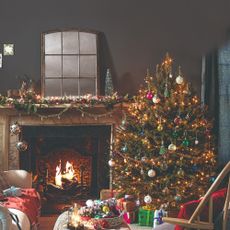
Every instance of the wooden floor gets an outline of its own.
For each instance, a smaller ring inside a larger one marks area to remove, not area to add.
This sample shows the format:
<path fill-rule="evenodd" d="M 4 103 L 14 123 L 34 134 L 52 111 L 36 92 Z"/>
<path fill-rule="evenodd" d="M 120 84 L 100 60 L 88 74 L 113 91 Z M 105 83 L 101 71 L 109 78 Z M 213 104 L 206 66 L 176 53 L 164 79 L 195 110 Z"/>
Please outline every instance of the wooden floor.
<path fill-rule="evenodd" d="M 54 216 L 50 216 L 44 217 L 40 217 L 39 224 L 40 222 L 39 230 L 53 230 L 54 225 L 58 216 L 58 215 Z"/>

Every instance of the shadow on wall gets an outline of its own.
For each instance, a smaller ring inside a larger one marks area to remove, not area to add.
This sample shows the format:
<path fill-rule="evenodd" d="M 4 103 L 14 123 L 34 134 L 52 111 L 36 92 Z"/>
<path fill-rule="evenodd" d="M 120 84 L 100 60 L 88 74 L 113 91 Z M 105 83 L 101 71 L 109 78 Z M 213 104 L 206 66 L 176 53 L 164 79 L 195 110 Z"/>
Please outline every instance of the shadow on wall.
<path fill-rule="evenodd" d="M 115 69 L 110 49 L 106 38 L 104 34 L 105 33 L 100 33 L 98 37 L 99 37 L 99 45 L 98 43 L 99 57 L 100 62 L 99 64 L 100 68 L 99 72 L 100 70 L 100 94 L 104 95 L 105 91 L 105 82 L 106 72 L 108 68 L 110 69 L 112 77 L 112 79 L 115 91 L 117 90 L 117 74 Z"/>
<path fill-rule="evenodd" d="M 124 95 L 128 93 L 128 94 L 132 95 L 136 93 L 136 91 L 134 92 L 135 87 L 134 84 L 134 76 L 129 72 L 125 72 L 121 77 L 119 81 L 120 89 L 119 93 L 122 95 Z"/>

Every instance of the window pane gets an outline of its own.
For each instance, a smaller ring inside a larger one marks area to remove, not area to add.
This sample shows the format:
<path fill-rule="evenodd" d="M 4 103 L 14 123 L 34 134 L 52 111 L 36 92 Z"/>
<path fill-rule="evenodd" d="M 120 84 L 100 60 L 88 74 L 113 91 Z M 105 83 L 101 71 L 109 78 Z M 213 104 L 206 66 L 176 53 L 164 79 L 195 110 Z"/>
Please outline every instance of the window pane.
<path fill-rule="evenodd" d="M 79 52 L 79 45 L 78 36 L 78 32 L 63 32 L 63 54 L 78 54 Z"/>
<path fill-rule="evenodd" d="M 61 54 L 61 32 L 57 32 L 57 33 L 46 34 L 45 37 L 45 54 Z"/>
<path fill-rule="evenodd" d="M 80 76 L 83 77 L 96 77 L 97 73 L 97 60 L 96 56 L 80 56 Z"/>
<path fill-rule="evenodd" d="M 77 56 L 63 56 L 63 77 L 78 77 L 78 61 L 79 57 Z"/>
<path fill-rule="evenodd" d="M 89 94 L 96 95 L 96 90 L 95 79 L 80 79 L 80 95 Z"/>
<path fill-rule="evenodd" d="M 62 73 L 61 66 L 61 56 L 45 56 L 45 77 L 61 77 Z"/>
<path fill-rule="evenodd" d="M 76 95 L 78 95 L 78 79 L 63 79 L 63 96 Z"/>
<path fill-rule="evenodd" d="M 80 32 L 79 34 L 80 40 L 80 53 L 83 54 L 96 54 L 96 34 L 93 34 L 84 32 Z"/>
<path fill-rule="evenodd" d="M 61 79 L 46 79 L 45 82 L 45 95 L 48 96 L 61 96 Z"/>

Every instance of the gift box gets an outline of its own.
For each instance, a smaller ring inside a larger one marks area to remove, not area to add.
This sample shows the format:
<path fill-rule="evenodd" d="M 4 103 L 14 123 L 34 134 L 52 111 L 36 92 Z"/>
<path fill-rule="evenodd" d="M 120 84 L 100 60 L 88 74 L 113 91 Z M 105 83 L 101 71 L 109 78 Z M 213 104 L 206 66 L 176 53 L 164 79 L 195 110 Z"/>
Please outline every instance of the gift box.
<path fill-rule="evenodd" d="M 144 207 L 140 208 L 139 207 L 138 216 L 138 224 L 141 226 L 151 226 L 151 227 L 153 226 L 154 212 L 153 210 L 148 209 Z"/>
<path fill-rule="evenodd" d="M 135 211 L 129 212 L 125 212 L 123 216 L 124 219 L 127 224 L 129 224 L 136 223 L 138 218 L 137 219 L 138 215 L 138 211 L 136 209 Z"/>
<path fill-rule="evenodd" d="M 137 209 L 136 201 L 134 201 L 126 200 L 125 198 L 121 198 L 117 200 L 117 205 L 119 209 L 123 211 L 123 210 L 127 212 L 131 212 Z"/>
<path fill-rule="evenodd" d="M 167 216 L 167 212 L 162 209 L 158 210 L 155 210 L 154 213 L 153 228 L 154 228 L 163 223 L 163 222 L 162 218 L 166 216 Z"/>
<path fill-rule="evenodd" d="M 102 189 L 100 192 L 100 200 L 106 200 L 117 196 L 118 194 L 118 192 L 114 190 L 108 189 Z"/>

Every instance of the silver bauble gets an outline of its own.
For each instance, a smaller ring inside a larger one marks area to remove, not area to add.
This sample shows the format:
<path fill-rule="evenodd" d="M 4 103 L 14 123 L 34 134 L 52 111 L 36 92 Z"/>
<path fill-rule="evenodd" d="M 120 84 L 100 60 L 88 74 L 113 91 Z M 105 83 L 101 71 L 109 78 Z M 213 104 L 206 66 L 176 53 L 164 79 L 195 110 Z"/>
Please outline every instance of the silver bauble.
<path fill-rule="evenodd" d="M 172 142 L 168 147 L 168 150 L 173 151 L 175 151 L 177 149 L 176 144 L 175 146 Z"/>
<path fill-rule="evenodd" d="M 112 159 L 111 158 L 108 162 L 108 163 L 110 167 L 114 167 L 115 165 L 115 161 Z"/>
<path fill-rule="evenodd" d="M 18 150 L 18 151 L 22 152 L 27 150 L 28 146 L 27 142 L 25 141 L 20 141 L 16 143 L 16 147 Z"/>
<path fill-rule="evenodd" d="M 152 169 L 151 168 L 148 172 L 148 176 L 151 177 L 157 176 L 156 175 L 156 171 Z"/>
<path fill-rule="evenodd" d="M 10 133 L 16 135 L 17 135 L 21 132 L 21 128 L 19 124 L 17 122 L 13 123 L 10 127 Z"/>
<path fill-rule="evenodd" d="M 182 84 L 184 81 L 183 77 L 180 75 L 178 75 L 176 79 L 176 83 L 178 84 Z"/>
<path fill-rule="evenodd" d="M 147 204 L 150 204 L 152 201 L 152 197 L 150 195 L 146 195 L 144 198 L 144 202 Z"/>

